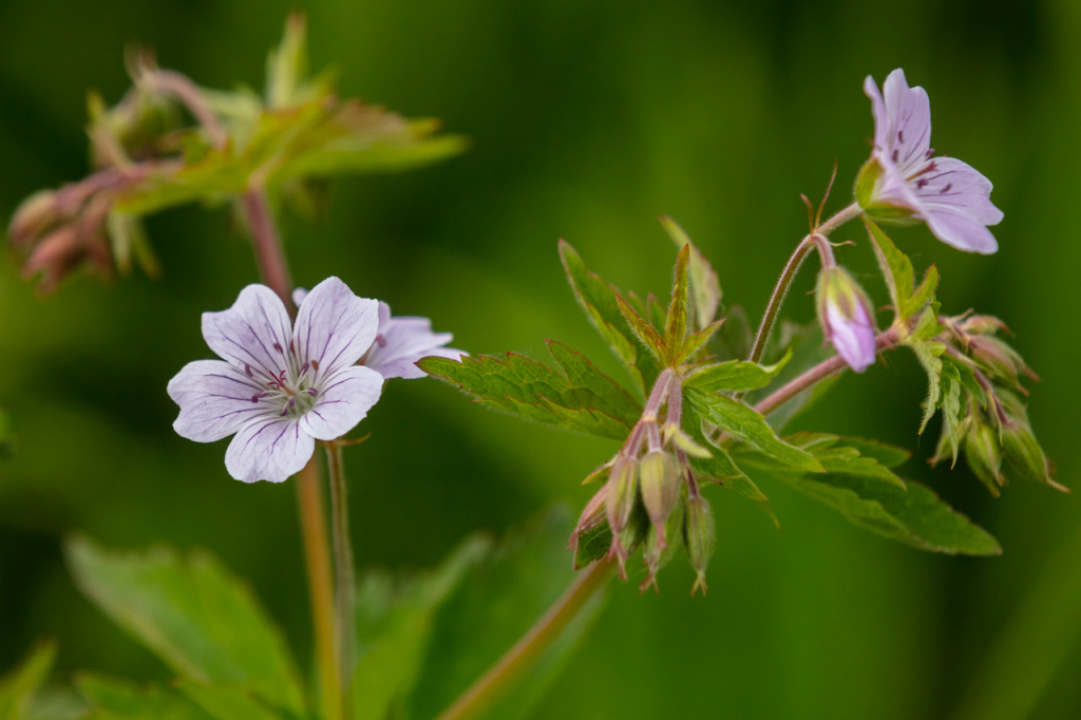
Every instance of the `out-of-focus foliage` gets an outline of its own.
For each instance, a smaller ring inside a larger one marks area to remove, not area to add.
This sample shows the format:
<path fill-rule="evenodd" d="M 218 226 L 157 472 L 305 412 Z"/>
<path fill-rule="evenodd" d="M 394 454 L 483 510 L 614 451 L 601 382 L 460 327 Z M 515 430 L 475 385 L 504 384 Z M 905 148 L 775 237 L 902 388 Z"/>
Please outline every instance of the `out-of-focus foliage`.
<path fill-rule="evenodd" d="M 298 284 L 310 287 L 332 273 L 402 313 L 429 316 L 474 355 L 514 350 L 548 363 L 545 337 L 582 351 L 622 385 L 627 375 L 567 298 L 554 241 L 565 236 L 597 270 L 628 288 L 669 288 L 672 246 L 655 223 L 661 212 L 680 219 L 724 281 L 725 340 L 744 341 L 731 316 L 737 303 L 755 325 L 781 266 L 806 225 L 798 194 L 819 192 L 836 157 L 843 189 L 866 158 L 872 123 L 861 81 L 900 66 L 931 94 L 936 148 L 972 163 L 996 183 L 992 198 L 1005 212 L 997 255 L 975 258 L 949 249 L 922 228 L 889 230 L 892 240 L 913 259 L 915 279 L 934 263 L 944 279 L 936 297 L 951 315 L 972 307 L 1000 318 L 1017 334 L 1009 342 L 1040 375 L 1026 412 L 1062 483 L 1076 487 L 1081 458 L 1074 428 L 1081 391 L 1075 368 L 1081 330 L 1075 269 L 1081 265 L 1079 188 L 1077 118 L 1081 113 L 1081 10 L 1068 0 L 871 4 L 854 0 L 571 4 L 314 0 L 306 4 L 313 67 L 338 66 L 340 92 L 414 116 L 434 115 L 473 140 L 469 154 L 413 174 L 349 178 L 311 191 L 324 213 L 316 226 L 288 221 L 282 231 Z M 903 349 L 860 377 L 847 375 L 785 428 L 878 437 L 916 452 L 903 471 L 988 529 L 1006 550 L 997 558 L 962 559 L 924 553 L 861 532 L 784 484 L 763 476 L 760 487 L 784 530 L 733 493 L 711 493 L 718 528 L 707 599 L 687 600 L 692 571 L 673 561 L 659 597 L 614 585 L 611 604 L 535 714 L 540 718 L 732 716 L 744 718 L 989 717 L 1061 718 L 1080 715 L 1077 578 L 1081 577 L 1077 503 L 1038 485 L 1016 482 L 996 501 L 961 462 L 928 467 L 940 421 L 934 417 L 920 440 L 923 370 Z M 62 637 L 55 678 L 79 668 L 161 684 L 169 671 L 77 594 L 66 575 L 59 547 L 65 532 L 79 528 L 110 547 L 205 546 L 252 584 L 307 669 L 312 647 L 292 486 L 245 486 L 226 477 L 219 447 L 199 447 L 175 437 L 165 383 L 183 364 L 204 353 L 198 314 L 226 307 L 258 274 L 227 210 L 170 209 L 146 223 L 164 273 L 155 283 L 138 276 L 110 287 L 76 277 L 42 303 L 9 263 L 0 270 L 0 403 L 18 423 L 17 451 L 0 469 L 0 667 L 12 669 L 40 635 Z M 45 1 L 0 3 L 0 205 L 6 218 L 28 194 L 87 174 L 85 91 L 92 86 L 113 102 L 130 86 L 119 51 L 132 40 L 154 45 L 161 66 L 181 69 L 207 87 L 262 86 L 265 56 L 294 2 L 165 3 Z M 613 443 L 470 409 L 458 392 L 432 381 L 392 384 L 368 421 L 374 436 L 357 452 L 351 497 L 359 565 L 398 569 L 434 566 L 472 530 L 518 525 L 555 497 L 581 508 L 592 489 L 577 486 Z M 890 303 L 864 230 L 855 224 L 834 238 L 858 243 L 836 251 L 880 308 Z M 796 323 L 813 320 L 811 273 L 790 293 L 787 311 Z M 808 333 L 800 347 L 820 352 L 821 340 Z M 776 381 L 798 371 L 798 351 Z"/>

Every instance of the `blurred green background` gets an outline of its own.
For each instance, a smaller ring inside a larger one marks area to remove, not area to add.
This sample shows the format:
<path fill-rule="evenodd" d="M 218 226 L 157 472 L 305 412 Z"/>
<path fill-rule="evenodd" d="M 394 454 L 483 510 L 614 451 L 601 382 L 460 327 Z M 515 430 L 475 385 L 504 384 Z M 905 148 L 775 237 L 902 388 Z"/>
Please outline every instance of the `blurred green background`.
<path fill-rule="evenodd" d="M 1002 317 L 1017 333 L 1016 346 L 1040 375 L 1029 414 L 1062 483 L 1081 489 L 1080 403 L 1081 271 L 1081 6 L 1072 0 L 869 3 L 852 0 L 658 3 L 460 0 L 161 1 L 14 0 L 0 4 L 0 212 L 6 219 L 22 196 L 86 173 L 85 91 L 94 86 L 114 103 L 127 87 L 122 48 L 135 41 L 156 46 L 161 63 L 212 87 L 262 86 L 265 57 L 291 8 L 308 12 L 313 68 L 337 64 L 341 90 L 412 116 L 434 115 L 473 141 L 466 156 L 409 174 L 335 181 L 330 211 L 317 227 L 287 220 L 283 227 L 296 281 L 307 286 L 336 273 L 360 294 L 386 299 L 399 314 L 423 314 L 473 354 L 517 350 L 543 360 L 545 338 L 560 339 L 616 369 L 566 288 L 555 240 L 564 236 L 607 279 L 638 291 L 667 292 L 674 251 L 655 218 L 670 213 L 687 228 L 721 275 L 726 305 L 741 304 L 757 320 L 780 267 L 806 228 L 799 192 L 818 197 L 838 159 L 837 210 L 867 152 L 872 123 L 861 80 L 900 67 L 932 97 L 935 148 L 971 163 L 996 183 L 992 199 L 1005 213 L 994 257 L 962 255 L 917 227 L 892 234 L 920 267 L 938 263 L 946 312 L 975 308 Z M 906 473 L 929 484 L 1000 539 L 1006 554 L 989 560 L 933 556 L 868 535 L 782 485 L 763 485 L 784 530 L 734 494 L 712 493 L 719 531 L 707 598 L 687 598 L 693 575 L 679 559 L 660 576 L 662 594 L 640 596 L 634 583 L 614 586 L 610 605 L 537 714 L 543 718 L 901 718 L 1081 716 L 1081 514 L 1077 498 L 1018 484 L 994 501 L 965 468 L 926 468 L 938 431 L 916 436 L 925 380 L 913 357 L 902 351 L 861 377 L 850 376 L 798 427 L 876 437 L 917 450 Z M 149 229 L 166 271 L 157 283 L 137 275 L 108 286 L 84 275 L 42 299 L 20 279 L 14 257 L 0 267 L 0 401 L 19 425 L 16 453 L 0 465 L 0 668 L 7 668 L 39 635 L 59 636 L 62 672 L 85 668 L 149 679 L 169 677 L 165 668 L 73 590 L 58 549 L 65 533 L 79 528 L 107 545 L 141 547 L 157 542 L 209 548 L 252 583 L 303 659 L 311 658 L 307 604 L 292 484 L 246 486 L 227 477 L 223 443 L 197 446 L 174 435 L 166 382 L 185 362 L 209 354 L 199 332 L 199 312 L 227 307 L 256 273 L 245 239 L 230 228 L 229 212 L 192 207 L 155 216 Z M 456 541 L 478 528 L 501 534 L 557 500 L 579 509 L 589 495 L 578 480 L 613 452 L 612 444 L 488 414 L 440 383 L 392 381 L 365 425 L 373 440 L 348 452 L 358 563 L 392 568 L 434 566 Z M 852 224 L 833 238 L 858 242 L 838 252 L 881 305 L 887 300 L 862 231 Z M 786 309 L 792 318 L 811 319 L 813 273 L 806 272 Z"/>

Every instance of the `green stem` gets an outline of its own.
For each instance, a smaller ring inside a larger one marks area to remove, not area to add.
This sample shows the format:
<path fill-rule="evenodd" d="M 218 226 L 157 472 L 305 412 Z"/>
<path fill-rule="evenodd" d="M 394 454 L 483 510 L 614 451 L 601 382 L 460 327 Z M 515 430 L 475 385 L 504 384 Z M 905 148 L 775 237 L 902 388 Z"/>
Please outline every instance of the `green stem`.
<path fill-rule="evenodd" d="M 331 486 L 333 547 L 336 575 L 335 615 L 336 619 L 336 649 L 340 674 L 339 679 L 342 696 L 343 717 L 351 718 L 351 683 L 355 662 L 356 644 L 355 621 L 355 577 L 348 515 L 347 486 L 344 471 L 342 445 L 334 440 L 325 443 L 328 462 L 328 472 Z"/>
<path fill-rule="evenodd" d="M 818 247 L 821 253 L 824 247 L 828 249 L 828 244 L 822 244 L 829 233 L 860 214 L 860 208 L 854 203 L 830 218 L 801 241 L 786 264 L 772 294 L 757 333 L 753 347 L 748 359 L 753 362 L 759 362 L 764 354 L 769 337 L 791 285 L 804 261 L 811 250 Z M 824 258 L 832 257 L 832 253 L 824 253 Z"/>
<path fill-rule="evenodd" d="M 563 594 L 514 646 L 507 651 L 497 662 L 445 711 L 436 720 L 466 720 L 477 716 L 492 705 L 517 680 L 532 667 L 543 651 L 553 643 L 591 598 L 604 587 L 614 574 L 616 564 L 607 558 L 594 562 L 577 576 L 574 582 Z"/>

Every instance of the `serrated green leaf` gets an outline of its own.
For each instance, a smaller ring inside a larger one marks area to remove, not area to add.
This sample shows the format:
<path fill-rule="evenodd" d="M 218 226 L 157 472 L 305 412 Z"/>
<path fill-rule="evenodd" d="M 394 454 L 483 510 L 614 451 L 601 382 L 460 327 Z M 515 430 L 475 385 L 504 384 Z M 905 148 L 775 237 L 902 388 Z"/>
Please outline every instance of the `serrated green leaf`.
<path fill-rule="evenodd" d="M 574 549 L 575 555 L 574 566 L 575 570 L 583 569 L 593 562 L 605 557 L 611 548 L 612 540 L 611 528 L 606 523 L 580 535 L 577 539 Z"/>
<path fill-rule="evenodd" d="M 870 237 L 898 319 L 905 320 L 904 310 L 908 305 L 914 282 L 914 272 L 911 262 L 905 254 L 901 252 L 887 235 L 867 216 L 862 217 Z"/>
<path fill-rule="evenodd" d="M 713 336 L 723 325 L 725 321 L 723 319 L 713 323 L 702 330 L 689 336 L 686 340 L 679 355 L 674 359 L 673 364 L 679 365 L 688 359 L 693 358 L 698 351 L 706 345 Z"/>
<path fill-rule="evenodd" d="M 675 267 L 675 277 L 671 301 L 668 309 L 665 333 L 665 344 L 669 354 L 669 363 L 676 356 L 681 354 L 688 325 L 688 298 L 689 288 L 688 267 L 690 251 L 690 245 L 686 245 L 680 250 Z"/>
<path fill-rule="evenodd" d="M 585 311 L 591 322 L 625 366 L 633 379 L 639 397 L 644 398 L 646 391 L 653 386 L 660 371 L 660 366 L 650 352 L 632 332 L 616 300 L 617 290 L 587 268 L 576 250 L 564 241 L 560 240 L 559 251 L 568 279 L 576 298 Z"/>
<path fill-rule="evenodd" d="M 677 247 L 681 249 L 686 246 L 690 246 L 689 270 L 690 284 L 693 300 L 694 314 L 697 330 L 702 331 L 713 323 L 722 297 L 722 292 L 717 275 L 710 264 L 691 240 L 685 231 L 671 217 L 663 216 L 659 220 Z"/>
<path fill-rule="evenodd" d="M 556 341 L 547 341 L 548 350 L 563 370 L 572 386 L 588 388 L 602 398 L 612 410 L 616 417 L 632 424 L 637 421 L 642 411 L 642 406 L 625 390 L 614 381 L 602 373 L 581 354 Z"/>
<path fill-rule="evenodd" d="M 464 357 L 459 361 L 434 357 L 422 359 L 418 364 L 425 372 L 453 384 L 494 409 L 498 409 L 526 418 L 572 430 L 620 440 L 624 439 L 640 415 L 640 408 L 615 394 L 622 391 L 617 385 L 594 368 L 580 355 L 574 356 L 568 350 L 562 356 L 575 367 L 582 382 L 599 383 L 599 391 L 584 385 L 578 385 L 558 371 L 514 353 L 508 353 L 505 361 L 490 356 Z M 567 349 L 559 346 L 558 353 Z"/>
<path fill-rule="evenodd" d="M 31 650 L 17 667 L 0 678 L 0 720 L 22 720 L 32 701 L 35 694 L 46 679 L 53 665 L 56 654 L 56 645 L 52 642 L 40 642 Z"/>
<path fill-rule="evenodd" d="M 545 612 L 575 578 L 565 545 L 575 523 L 569 513 L 561 509 L 546 514 L 541 521 L 519 536 L 508 539 L 493 556 L 473 569 L 437 612 L 428 656 L 410 702 L 412 718 L 434 718 L 492 666 Z M 503 694 L 478 717 L 508 720 L 528 718 L 603 607 L 606 594 L 601 590 L 578 611 L 577 615 L 527 670 L 518 675 Z"/>
<path fill-rule="evenodd" d="M 687 377 L 683 386 L 710 392 L 742 392 L 764 387 L 773 381 L 793 356 L 790 348 L 779 362 L 768 366 L 748 361 L 733 360 L 713 365 L 706 366 Z"/>
<path fill-rule="evenodd" d="M 864 457 L 873 459 L 885 467 L 891 469 L 898 467 L 911 458 L 912 453 L 907 449 L 891 445 L 875 440 L 871 440 L 847 436 L 842 439 L 846 446 L 854 448 Z"/>
<path fill-rule="evenodd" d="M 919 430 L 921 435 L 936 410 L 941 396 L 941 381 L 942 361 L 940 357 L 946 347 L 938 341 L 913 339 L 905 343 L 914 351 L 928 378 L 928 394 L 924 404 L 924 410 Z"/>
<path fill-rule="evenodd" d="M 79 535 L 67 542 L 66 556 L 77 586 L 121 627 L 128 631 L 181 675 L 203 683 L 221 683 L 247 690 L 270 705 L 300 716 L 304 710 L 303 696 L 296 668 L 281 634 L 256 601 L 249 588 L 240 582 L 206 552 L 193 552 L 183 559 L 173 550 L 161 547 L 143 553 L 107 551 Z"/>
<path fill-rule="evenodd" d="M 937 267 L 932 264 L 927 270 L 920 286 L 915 289 L 903 307 L 902 314 L 904 318 L 911 317 L 919 312 L 929 303 L 933 302 L 939 279 Z"/>
<path fill-rule="evenodd" d="M 354 720 L 382 720 L 386 718 L 405 717 L 408 698 L 416 683 L 430 645 L 435 616 L 440 606 L 459 586 L 463 579 L 492 553 L 492 542 L 476 535 L 464 542 L 434 571 L 410 577 L 393 578 L 385 573 L 373 572 L 362 579 L 357 595 L 358 663 L 353 679 Z"/>
<path fill-rule="evenodd" d="M 765 502 L 769 500 L 758 487 L 735 463 L 727 451 L 711 442 L 702 428 L 702 418 L 693 407 L 687 406 L 684 413 L 684 430 L 700 445 L 709 448 L 712 458 L 688 457 L 691 467 L 700 478 L 717 482 L 721 486 L 755 502 Z"/>
<path fill-rule="evenodd" d="M 987 532 L 953 509 L 928 488 L 914 481 L 887 481 L 880 471 L 868 471 L 866 465 L 853 463 L 847 459 L 845 471 L 811 475 L 793 472 L 779 465 L 776 461 L 747 448 L 738 448 L 736 458 L 741 465 L 757 467 L 790 485 L 804 494 L 836 510 L 857 526 L 920 549 L 951 554 L 989 555 L 1002 553 L 1000 546 Z M 855 448 L 840 438 L 839 444 L 808 446 L 826 464 L 831 462 L 826 456 L 843 447 Z M 860 458 L 872 462 L 872 458 Z"/>
<path fill-rule="evenodd" d="M 152 685 L 141 687 L 129 681 L 110 678 L 94 674 L 83 673 L 76 677 L 76 686 L 79 693 L 93 707 L 89 720 L 216 720 L 176 690 Z"/>
<path fill-rule="evenodd" d="M 809 472 L 822 472 L 822 466 L 812 455 L 781 440 L 761 415 L 742 402 L 729 397 L 692 388 L 684 388 L 684 399 L 704 419 L 725 431 L 749 443 L 768 455 L 784 463 Z"/>
<path fill-rule="evenodd" d="M 808 451 L 818 459 L 827 473 L 844 474 L 862 477 L 893 485 L 904 491 L 905 483 L 888 468 L 872 457 L 863 457 L 858 447 L 850 445 L 838 436 L 825 434 L 799 433 L 785 438 L 792 444 Z"/>
<path fill-rule="evenodd" d="M 641 347 L 646 348 L 654 360 L 659 364 L 663 363 L 668 351 L 664 340 L 656 329 L 625 300 L 621 296 L 616 295 L 617 303 L 626 323 L 631 332 L 633 338 L 637 340 Z"/>

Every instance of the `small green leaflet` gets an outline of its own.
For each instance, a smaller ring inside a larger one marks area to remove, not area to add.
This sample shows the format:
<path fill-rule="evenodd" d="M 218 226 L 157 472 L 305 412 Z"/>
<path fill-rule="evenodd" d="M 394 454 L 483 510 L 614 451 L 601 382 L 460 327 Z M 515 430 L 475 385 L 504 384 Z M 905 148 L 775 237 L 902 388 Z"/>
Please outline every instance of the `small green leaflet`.
<path fill-rule="evenodd" d="M 76 679 L 76 687 L 79 693 L 92 707 L 88 720 L 220 720 L 216 716 L 208 713 L 175 689 L 151 685 L 140 687 L 129 681 L 110 678 L 90 673 L 80 673 Z M 265 716 L 255 715 L 252 720 L 258 720 Z"/>
<path fill-rule="evenodd" d="M 937 303 L 933 303 L 925 308 L 916 327 L 909 337 L 904 340 L 905 344 L 913 350 L 928 376 L 928 394 L 924 407 L 919 433 L 923 432 L 938 406 L 942 396 L 941 379 L 943 364 L 941 357 L 947 346 L 933 338 L 942 330 L 937 318 Z"/>
<path fill-rule="evenodd" d="M 738 448 L 733 451 L 735 458 L 742 466 L 759 468 L 808 496 L 836 510 L 856 526 L 924 550 L 952 554 L 985 555 L 1001 554 L 1001 548 L 993 537 L 963 515 L 953 510 L 930 489 L 912 481 L 905 482 L 871 457 L 860 454 L 858 449 L 867 447 L 867 441 L 848 442 L 843 438 L 826 435 L 800 435 L 788 439 L 814 454 L 827 468 L 827 473 L 811 475 L 795 472 L 758 452 L 747 448 Z M 893 460 L 898 459 L 903 451 L 885 452 L 882 446 L 872 451 Z"/>
<path fill-rule="evenodd" d="M 695 325 L 699 332 L 712 324 L 720 305 L 722 293 L 717 275 L 708 261 L 693 243 L 685 231 L 669 216 L 661 216 L 660 222 L 678 248 L 690 247 L 689 272 L 693 301 Z"/>
<path fill-rule="evenodd" d="M 598 332 L 631 374 L 638 397 L 643 399 L 647 389 L 652 387 L 661 369 L 659 364 L 645 345 L 635 335 L 623 314 L 617 301 L 618 293 L 615 288 L 587 268 L 576 250 L 565 241 L 559 240 L 559 251 L 569 282 L 579 303 Z"/>
<path fill-rule="evenodd" d="M 550 342 L 548 348 L 564 372 L 559 371 L 514 353 L 507 353 L 505 361 L 489 356 L 463 357 L 461 361 L 433 357 L 422 360 L 418 365 L 427 373 L 453 384 L 490 407 L 508 412 L 524 418 L 559 426 L 567 429 L 623 441 L 643 410 L 636 400 L 611 379 L 601 373 L 583 356 L 558 343 Z"/>
<path fill-rule="evenodd" d="M 773 365 L 767 366 L 748 361 L 734 360 L 706 366 L 690 375 L 684 382 L 684 386 L 710 392 L 742 392 L 764 387 L 773 381 L 792 357 L 792 352 L 790 348 L 781 360 Z"/>
<path fill-rule="evenodd" d="M 779 439 L 762 416 L 741 401 L 722 395 L 707 392 L 694 388 L 684 388 L 684 397 L 688 405 L 704 419 L 725 431 L 749 443 L 767 455 L 795 468 L 809 472 L 823 472 L 821 464 L 810 454 Z"/>
<path fill-rule="evenodd" d="M 30 707 L 35 695 L 46 679 L 53 665 L 56 654 L 56 645 L 51 642 L 42 642 L 35 646 L 17 667 L 0 678 L 0 720 L 21 720 Z"/>
<path fill-rule="evenodd" d="M 200 683 L 222 683 L 248 692 L 271 708 L 278 708 L 297 716 L 304 714 L 303 694 L 296 667 L 281 634 L 251 594 L 250 589 L 207 554 L 195 552 L 184 559 L 167 548 L 156 548 L 144 553 L 106 551 L 84 537 L 75 537 L 67 543 L 67 559 L 77 586 L 111 618 L 155 653 L 177 673 Z"/>
<path fill-rule="evenodd" d="M 900 251 L 888 236 L 868 217 L 864 216 L 864 221 L 892 299 L 896 315 L 896 322 L 902 323 L 920 312 L 928 303 L 933 301 L 938 281 L 937 268 L 933 265 L 928 269 L 923 281 L 918 288 L 914 288 L 914 272 L 912 264 L 908 257 Z"/>
<path fill-rule="evenodd" d="M 688 268 L 690 249 L 690 245 L 685 245 L 679 252 L 675 269 L 675 279 L 671 301 L 668 310 L 665 333 L 665 344 L 667 349 L 669 365 L 681 353 L 688 324 L 688 299 L 689 287 Z"/>
<path fill-rule="evenodd" d="M 688 459 L 693 469 L 700 478 L 713 481 L 745 498 L 758 502 L 765 502 L 769 499 L 758 487 L 735 463 L 726 450 L 710 442 L 703 431 L 701 416 L 689 405 L 684 412 L 684 429 L 699 445 L 709 448 L 712 458 L 689 457 Z"/>

